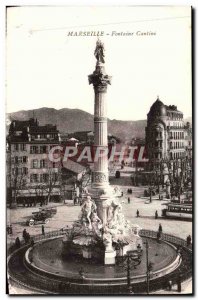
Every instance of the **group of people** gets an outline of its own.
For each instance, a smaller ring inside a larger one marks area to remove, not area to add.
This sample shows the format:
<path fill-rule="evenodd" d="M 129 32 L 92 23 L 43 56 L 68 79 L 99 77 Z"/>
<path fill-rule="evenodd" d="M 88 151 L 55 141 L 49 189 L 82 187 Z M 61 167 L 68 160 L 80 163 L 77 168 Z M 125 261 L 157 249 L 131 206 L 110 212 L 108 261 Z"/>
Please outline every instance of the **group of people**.
<path fill-rule="evenodd" d="M 136 215 L 137 218 L 140 217 L 140 213 L 138 209 L 137 208 Z M 156 209 L 155 214 L 155 219 L 158 219 L 158 212 Z M 130 197 L 128 197 L 128 203 L 130 203 Z"/>

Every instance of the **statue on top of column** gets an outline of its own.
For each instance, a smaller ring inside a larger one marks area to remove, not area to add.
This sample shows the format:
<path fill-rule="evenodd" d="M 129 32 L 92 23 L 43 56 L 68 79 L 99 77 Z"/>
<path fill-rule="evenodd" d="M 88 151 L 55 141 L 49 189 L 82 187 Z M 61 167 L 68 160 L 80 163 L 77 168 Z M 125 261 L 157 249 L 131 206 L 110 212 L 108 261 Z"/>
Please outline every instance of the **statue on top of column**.
<path fill-rule="evenodd" d="M 97 62 L 105 63 L 104 56 L 105 56 L 104 53 L 105 48 L 104 50 L 104 44 L 98 39 L 96 43 L 96 46 L 94 54 L 97 60 Z"/>

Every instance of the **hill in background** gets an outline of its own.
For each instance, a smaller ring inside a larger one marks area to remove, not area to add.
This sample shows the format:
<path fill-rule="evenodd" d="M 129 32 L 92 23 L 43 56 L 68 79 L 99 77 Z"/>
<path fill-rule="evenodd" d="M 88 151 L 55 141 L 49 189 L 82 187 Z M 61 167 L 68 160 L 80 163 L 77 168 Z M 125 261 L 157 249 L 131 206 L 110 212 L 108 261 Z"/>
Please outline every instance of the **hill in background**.
<path fill-rule="evenodd" d="M 27 120 L 33 117 L 38 119 L 40 125 L 51 124 L 57 125 L 57 127 L 62 134 L 71 133 L 77 131 L 84 131 L 93 130 L 94 119 L 92 114 L 78 109 L 72 109 L 64 108 L 59 110 L 52 108 L 43 107 L 38 109 L 32 110 L 23 110 L 16 112 L 7 114 L 7 119 L 11 121 L 15 119 L 16 120 Z M 132 138 L 133 137 L 137 137 L 144 138 L 145 134 L 146 120 L 131 121 L 113 120 L 108 119 L 108 132 L 124 141 Z M 190 118 L 185 119 L 185 122 L 189 121 L 192 125 L 192 118 L 188 117 Z"/>

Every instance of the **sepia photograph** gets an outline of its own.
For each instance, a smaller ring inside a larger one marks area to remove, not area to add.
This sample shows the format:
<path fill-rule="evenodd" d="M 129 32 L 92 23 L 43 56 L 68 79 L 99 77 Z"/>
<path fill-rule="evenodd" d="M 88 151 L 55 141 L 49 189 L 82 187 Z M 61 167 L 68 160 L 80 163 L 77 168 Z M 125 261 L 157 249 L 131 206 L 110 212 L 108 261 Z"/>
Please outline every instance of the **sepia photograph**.
<path fill-rule="evenodd" d="M 121 295 L 166 296 L 194 294 L 193 275 L 193 134 L 192 48 L 193 12 L 192 6 L 27 6 L 6 6 L 5 44 L 6 60 L 6 215 L 7 294 L 12 295 Z"/>

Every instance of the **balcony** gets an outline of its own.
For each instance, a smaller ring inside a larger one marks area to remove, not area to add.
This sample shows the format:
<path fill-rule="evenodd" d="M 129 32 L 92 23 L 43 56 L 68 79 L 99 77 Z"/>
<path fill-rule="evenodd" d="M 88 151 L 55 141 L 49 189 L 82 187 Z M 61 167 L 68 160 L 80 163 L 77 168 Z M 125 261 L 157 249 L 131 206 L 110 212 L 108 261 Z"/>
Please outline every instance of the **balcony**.
<path fill-rule="evenodd" d="M 184 126 L 182 127 L 172 126 L 168 126 L 168 129 L 171 130 L 184 130 Z"/>

